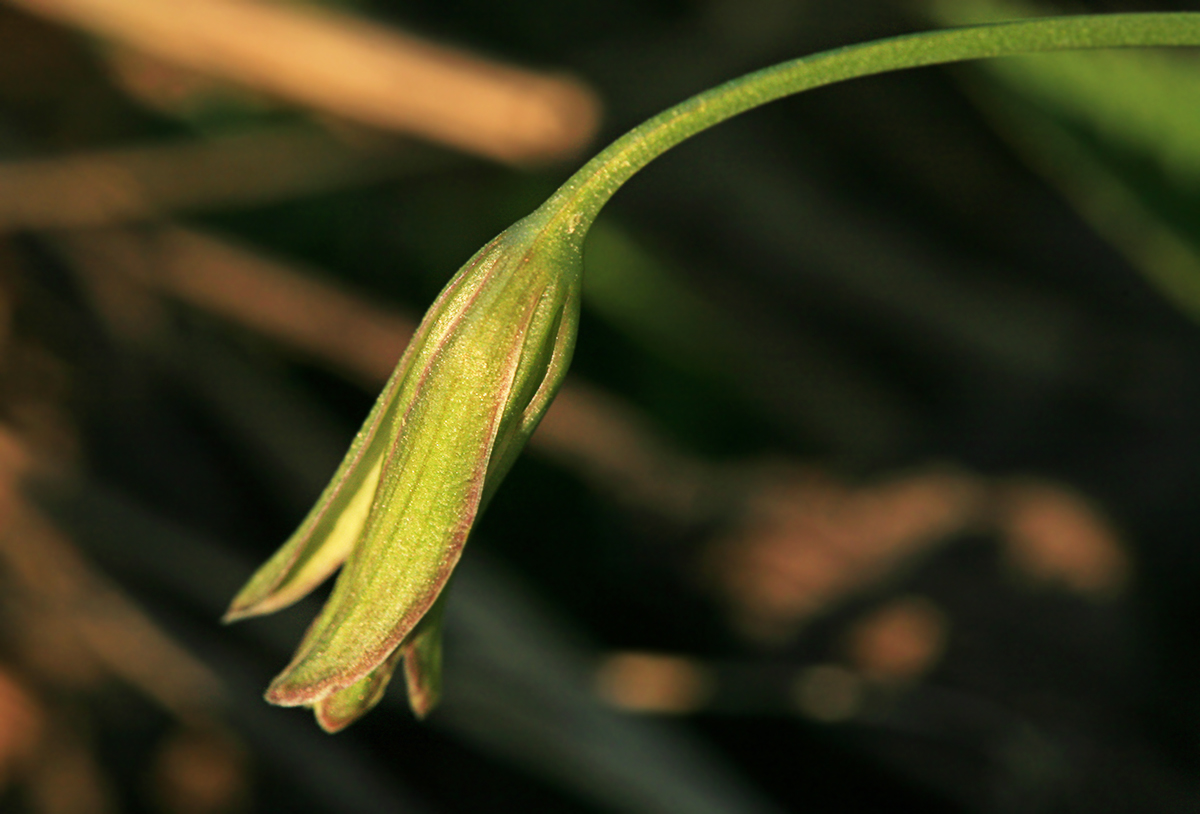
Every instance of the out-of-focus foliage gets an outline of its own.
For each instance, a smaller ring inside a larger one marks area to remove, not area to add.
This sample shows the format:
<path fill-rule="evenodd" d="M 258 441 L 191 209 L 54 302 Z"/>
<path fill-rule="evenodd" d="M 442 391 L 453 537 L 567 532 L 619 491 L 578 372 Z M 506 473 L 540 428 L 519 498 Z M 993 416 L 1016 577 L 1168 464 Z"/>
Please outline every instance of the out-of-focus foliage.
<path fill-rule="evenodd" d="M 1200 144 L 1194 136 L 1200 126 L 1200 62 L 1192 52 L 1106 52 L 1066 55 L 1063 60 L 1032 57 L 994 61 L 983 69 L 1001 81 L 999 85 L 973 85 L 980 106 L 996 119 L 997 126 L 1064 195 L 1087 221 L 1192 317 L 1200 316 L 1200 223 L 1194 215 L 1200 196 Z M 935 3 L 933 17 L 942 24 L 959 25 L 1033 15 L 1033 7 L 1003 3 Z"/>

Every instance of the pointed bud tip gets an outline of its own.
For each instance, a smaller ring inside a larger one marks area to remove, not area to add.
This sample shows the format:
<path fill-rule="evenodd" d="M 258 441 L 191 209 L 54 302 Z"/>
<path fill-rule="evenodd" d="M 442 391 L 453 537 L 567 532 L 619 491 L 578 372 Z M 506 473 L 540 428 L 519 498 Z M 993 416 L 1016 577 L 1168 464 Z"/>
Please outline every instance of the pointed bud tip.
<path fill-rule="evenodd" d="M 332 714 L 327 705 L 319 702 L 312 707 L 315 719 L 322 730 L 329 734 L 336 734 L 342 731 L 358 719 L 358 715 L 348 717 Z"/>
<path fill-rule="evenodd" d="M 312 687 L 303 685 L 297 686 L 290 683 L 288 674 L 285 672 L 272 681 L 264 695 L 265 700 L 274 705 L 287 707 L 306 706 L 317 704 L 328 692 L 321 690 L 314 691 Z"/>
<path fill-rule="evenodd" d="M 423 720 L 436 708 L 439 699 L 431 695 L 423 695 L 420 697 L 410 695 L 409 700 L 411 709 L 415 717 L 419 720 Z"/>
<path fill-rule="evenodd" d="M 235 602 L 231 605 L 220 619 L 221 624 L 229 624 L 258 615 L 252 606 L 244 606 Z"/>
<path fill-rule="evenodd" d="M 284 607 L 289 603 L 279 601 L 275 595 L 269 595 L 265 597 L 248 597 L 240 594 L 234 598 L 229 607 L 221 618 L 222 623 L 226 624 L 272 613 Z"/>

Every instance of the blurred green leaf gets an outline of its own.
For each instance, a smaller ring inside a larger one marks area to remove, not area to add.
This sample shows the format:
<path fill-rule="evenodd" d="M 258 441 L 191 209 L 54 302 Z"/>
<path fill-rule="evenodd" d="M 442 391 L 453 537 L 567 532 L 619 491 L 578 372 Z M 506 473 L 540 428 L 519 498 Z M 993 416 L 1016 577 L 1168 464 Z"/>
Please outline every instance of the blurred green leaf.
<path fill-rule="evenodd" d="M 1200 60 L 1190 53 L 1136 49 L 1011 58 L 981 62 L 977 69 L 993 82 L 964 82 L 973 99 L 1030 166 L 1052 183 L 1082 218 L 1181 309 L 1200 319 L 1200 137 Z M 935 0 L 928 6 L 934 19 L 948 26 L 1033 16 L 1042 10 L 1025 4 L 979 0 L 960 2 Z"/>
<path fill-rule="evenodd" d="M 690 372 L 711 375 L 725 373 L 739 355 L 739 330 L 721 311 L 698 294 L 675 272 L 659 260 L 624 229 L 607 219 L 596 222 L 590 233 L 585 253 L 584 297 L 586 306 L 653 354 Z"/>

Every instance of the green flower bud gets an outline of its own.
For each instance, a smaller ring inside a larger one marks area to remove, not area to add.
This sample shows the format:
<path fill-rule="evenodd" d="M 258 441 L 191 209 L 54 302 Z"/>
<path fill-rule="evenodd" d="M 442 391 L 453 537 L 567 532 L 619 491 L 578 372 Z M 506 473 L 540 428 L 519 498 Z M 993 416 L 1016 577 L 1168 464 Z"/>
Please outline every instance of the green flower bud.
<path fill-rule="evenodd" d="M 506 230 L 476 254 L 449 283 L 431 307 L 332 480 L 294 535 L 256 572 L 232 603 L 225 621 L 271 612 L 295 602 L 342 566 L 329 600 L 308 630 L 291 663 L 271 684 L 266 699 L 282 706 L 313 706 L 319 722 L 328 732 L 343 728 L 376 704 L 402 659 L 412 708 L 421 717 L 436 703 L 440 688 L 441 596 L 476 518 L 538 424 L 563 379 L 570 360 L 578 323 L 583 229 L 556 216 L 561 210 L 545 207 Z"/>

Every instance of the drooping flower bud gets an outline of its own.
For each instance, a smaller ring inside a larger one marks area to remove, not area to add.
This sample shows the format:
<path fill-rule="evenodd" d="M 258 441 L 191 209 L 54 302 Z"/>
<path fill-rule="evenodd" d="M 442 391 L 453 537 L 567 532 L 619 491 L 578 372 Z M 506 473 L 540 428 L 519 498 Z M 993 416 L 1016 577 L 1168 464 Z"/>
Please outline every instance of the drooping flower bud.
<path fill-rule="evenodd" d="M 469 260 L 434 302 L 326 490 L 292 537 L 256 572 L 230 605 L 226 622 L 275 611 L 298 600 L 342 566 L 329 600 L 304 637 L 290 665 L 271 683 L 266 699 L 282 706 L 311 705 L 324 729 L 336 732 L 363 714 L 378 701 L 402 658 L 412 707 L 421 716 L 436 703 L 440 687 L 441 596 L 477 516 L 529 438 L 563 380 L 573 349 L 579 314 L 582 229 L 564 221 L 558 208 L 544 207 L 506 230 Z"/>

